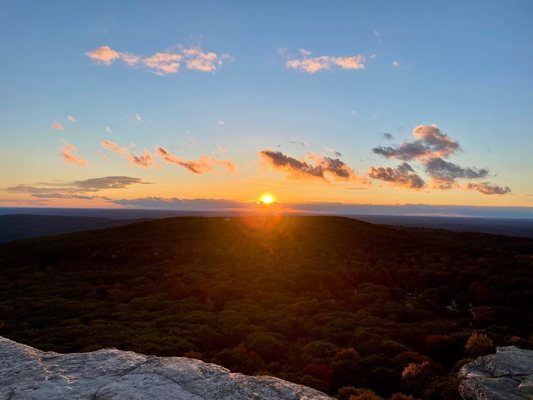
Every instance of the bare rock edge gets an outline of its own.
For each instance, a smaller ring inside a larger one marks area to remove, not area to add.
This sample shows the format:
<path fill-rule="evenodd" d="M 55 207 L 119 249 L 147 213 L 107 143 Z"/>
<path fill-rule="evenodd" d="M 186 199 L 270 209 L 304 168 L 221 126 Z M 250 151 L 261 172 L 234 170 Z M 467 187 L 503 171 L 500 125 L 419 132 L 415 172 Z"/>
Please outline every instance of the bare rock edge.
<path fill-rule="evenodd" d="M 480 357 L 462 367 L 457 375 L 461 380 L 459 391 L 464 400 L 516 400 L 533 399 L 533 351 L 521 349 L 514 346 L 498 347 L 496 353 Z"/>
<path fill-rule="evenodd" d="M 46 352 L 21 344 L 0 336 L 0 399 L 18 400 L 23 399 L 88 399 L 92 400 L 125 399 L 233 400 L 265 399 L 294 400 L 329 400 L 333 398 L 311 388 L 268 376 L 248 376 L 230 371 L 220 366 L 182 357 L 158 357 L 111 349 L 82 353 L 61 354 L 53 352 Z"/>

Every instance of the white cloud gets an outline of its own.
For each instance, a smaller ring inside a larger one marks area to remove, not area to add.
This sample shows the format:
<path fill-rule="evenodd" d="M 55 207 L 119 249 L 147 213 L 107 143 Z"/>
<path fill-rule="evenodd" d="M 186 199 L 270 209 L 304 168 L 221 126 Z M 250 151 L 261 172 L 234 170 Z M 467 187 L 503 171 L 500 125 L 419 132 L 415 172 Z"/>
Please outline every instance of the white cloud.
<path fill-rule="evenodd" d="M 111 134 L 112 133 L 112 129 L 108 126 L 107 125 L 104 129 L 107 134 Z"/>
<path fill-rule="evenodd" d="M 381 43 L 381 35 L 379 31 L 375 30 L 374 29 L 373 33 L 375 40 L 376 38 L 377 43 Z"/>
<path fill-rule="evenodd" d="M 143 118 L 139 113 L 135 113 L 134 115 L 134 119 L 136 123 L 141 123 L 143 122 Z"/>
<path fill-rule="evenodd" d="M 76 123 L 77 121 L 75 117 L 71 115 L 69 115 L 66 117 L 68 121 L 72 123 Z"/>
<path fill-rule="evenodd" d="M 392 62 L 392 65 L 397 68 L 398 67 L 400 67 L 400 62 L 396 60 Z"/>

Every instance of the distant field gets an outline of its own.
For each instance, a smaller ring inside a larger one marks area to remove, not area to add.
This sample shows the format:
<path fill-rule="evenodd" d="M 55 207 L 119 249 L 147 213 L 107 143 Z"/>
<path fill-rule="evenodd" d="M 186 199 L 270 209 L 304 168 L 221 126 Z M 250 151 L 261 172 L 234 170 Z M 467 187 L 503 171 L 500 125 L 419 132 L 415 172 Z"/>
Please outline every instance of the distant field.
<path fill-rule="evenodd" d="M 376 225 L 348 218 L 332 217 L 270 217 L 210 218 L 186 217 L 141 222 L 117 227 L 0 244 L 0 335 L 46 350 L 68 352 L 113 347 L 151 354 L 195 356 L 248 374 L 268 373 L 334 394 L 344 386 L 369 387 L 384 396 L 397 392 L 409 393 L 424 399 L 457 399 L 456 370 L 471 353 L 464 348 L 472 332 L 486 333 L 495 345 L 514 344 L 530 348 L 533 316 L 533 239 Z"/>

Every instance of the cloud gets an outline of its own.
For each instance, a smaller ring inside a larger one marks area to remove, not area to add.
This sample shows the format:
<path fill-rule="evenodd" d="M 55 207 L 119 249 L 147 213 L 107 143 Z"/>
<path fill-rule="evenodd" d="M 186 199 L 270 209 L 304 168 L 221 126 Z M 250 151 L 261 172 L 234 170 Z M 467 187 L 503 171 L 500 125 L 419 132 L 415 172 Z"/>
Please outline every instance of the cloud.
<path fill-rule="evenodd" d="M 115 143 L 108 140 L 103 140 L 101 143 L 102 147 L 104 147 L 104 148 L 112 151 L 118 154 L 124 154 L 128 153 L 128 149 L 127 148 L 123 148 L 119 146 Z"/>
<path fill-rule="evenodd" d="M 77 148 L 71 144 L 67 143 L 66 142 L 60 154 L 65 162 L 67 163 L 76 165 L 84 167 L 89 163 L 85 160 L 73 154 L 73 153 L 77 151 Z"/>
<path fill-rule="evenodd" d="M 107 134 L 111 134 L 112 133 L 112 129 L 108 126 L 105 126 L 104 130 Z"/>
<path fill-rule="evenodd" d="M 131 153 L 128 156 L 128 160 L 133 164 L 144 168 L 148 168 L 153 165 L 153 158 L 151 152 L 145 149 L 141 155 L 135 155 Z"/>
<path fill-rule="evenodd" d="M 56 121 L 51 124 L 51 126 L 52 128 L 57 130 L 64 131 L 64 127 L 63 126 L 60 122 Z"/>
<path fill-rule="evenodd" d="M 308 160 L 300 160 L 286 155 L 279 151 L 265 149 L 259 153 L 260 157 L 273 169 L 287 173 L 289 177 L 293 179 L 316 178 L 322 179 L 328 181 L 328 177 L 337 180 L 361 180 L 354 170 L 338 158 L 324 157 L 320 155 L 312 153 L 308 153 Z"/>
<path fill-rule="evenodd" d="M 381 35 L 379 31 L 375 30 L 373 30 L 373 34 L 375 39 L 377 42 L 377 43 L 381 43 Z"/>
<path fill-rule="evenodd" d="M 108 46 L 103 46 L 95 50 L 86 52 L 86 56 L 100 64 L 110 65 L 114 62 L 119 60 L 131 67 L 144 67 L 158 75 L 165 75 L 178 73 L 183 62 L 187 69 L 205 72 L 214 72 L 226 61 L 232 58 L 226 54 L 218 54 L 214 52 L 206 52 L 199 46 L 178 46 L 178 50 L 170 50 L 162 52 L 157 52 L 148 56 L 143 56 L 126 52 L 120 52 L 113 49 Z"/>
<path fill-rule="evenodd" d="M 136 184 L 152 184 L 149 182 L 145 182 L 140 178 L 124 176 L 109 176 L 105 177 L 97 178 L 92 178 L 84 180 L 73 181 L 72 185 L 78 188 L 83 190 L 92 192 L 101 190 L 112 189 L 122 189 L 126 188 L 131 185 Z"/>
<path fill-rule="evenodd" d="M 109 201 L 112 200 L 108 197 L 103 196 L 81 195 L 72 194 L 52 193 L 35 193 L 30 196 L 43 199 L 72 199 L 87 200 L 100 199 Z"/>
<path fill-rule="evenodd" d="M 152 196 L 149 197 L 113 200 L 113 203 L 124 206 L 131 207 L 141 207 L 151 209 L 161 209 L 187 211 L 219 211 L 239 209 L 250 204 L 248 203 L 230 200 L 214 199 L 182 199 L 174 197 L 170 198 Z"/>
<path fill-rule="evenodd" d="M 397 67 L 396 68 L 400 67 L 400 62 L 395 60 L 395 61 L 392 62 L 393 67 Z"/>
<path fill-rule="evenodd" d="M 180 66 L 180 62 L 183 57 L 179 54 L 167 52 L 163 53 L 158 52 L 151 56 L 140 59 L 146 66 L 157 74 L 162 75 L 174 73 L 178 73 Z"/>
<path fill-rule="evenodd" d="M 437 157 L 430 160 L 425 163 L 425 169 L 429 176 L 431 176 L 434 181 L 432 185 L 440 189 L 448 189 L 454 186 L 456 182 L 456 179 L 478 179 L 487 177 L 488 173 L 488 170 L 484 168 L 480 169 L 476 168 L 465 168 L 451 162 L 449 162 Z"/>
<path fill-rule="evenodd" d="M 341 57 L 337 56 L 325 56 L 311 57 L 311 52 L 300 48 L 301 58 L 297 59 L 298 58 L 287 59 L 286 64 L 287 68 L 293 69 L 312 74 L 322 70 L 329 70 L 335 67 L 348 70 L 360 69 L 364 69 L 366 60 L 364 56 L 360 54 L 349 56 L 345 56 Z"/>
<path fill-rule="evenodd" d="M 121 58 L 121 54 L 107 46 L 102 46 L 99 48 L 85 53 L 88 57 L 97 62 L 109 65 L 117 59 Z"/>
<path fill-rule="evenodd" d="M 124 155 L 127 160 L 134 165 L 139 166 L 144 168 L 148 168 L 152 166 L 159 166 L 153 162 L 153 158 L 152 153 L 148 150 L 143 150 L 142 154 L 136 155 L 127 148 L 121 147 L 117 144 L 111 141 L 107 140 L 103 140 L 101 143 L 102 147 L 115 153 L 122 155 Z"/>
<path fill-rule="evenodd" d="M 406 161 L 411 161 L 419 163 L 431 179 L 431 188 L 443 190 L 458 187 L 457 179 L 469 180 L 486 178 L 489 174 L 488 168 L 464 167 L 445 160 L 447 158 L 461 150 L 459 143 L 444 133 L 435 125 L 418 125 L 412 130 L 413 142 L 403 142 L 399 145 L 374 147 L 373 152 L 388 158 L 394 158 Z M 396 181 L 403 176 L 401 168 L 405 171 L 405 166 L 410 166 L 405 162 L 395 170 L 388 168 L 376 168 L 372 167 L 370 176 L 377 179 Z M 480 184 L 469 183 L 466 187 L 467 189 L 476 190 L 484 194 L 505 194 L 511 192 L 507 186 L 502 187 L 485 182 Z M 385 134 L 384 139 L 390 139 Z M 414 184 L 413 188 L 417 188 L 415 181 Z"/>
<path fill-rule="evenodd" d="M 437 157 L 441 157 L 446 158 L 451 155 L 460 150 L 459 143 L 440 131 L 436 125 L 419 125 L 413 129 L 412 134 L 415 139 L 413 142 L 404 142 L 399 145 L 391 146 L 380 146 L 373 149 L 374 153 L 390 158 L 395 158 L 406 161 L 415 159 L 420 160 L 429 159 Z"/>
<path fill-rule="evenodd" d="M 152 184 L 139 178 L 124 176 L 107 176 L 105 177 L 93 178 L 64 182 L 41 182 L 35 185 L 31 185 L 21 184 L 3 189 L 6 191 L 18 193 L 27 193 L 35 197 L 41 198 L 84 199 L 91 199 L 93 198 L 108 199 L 102 196 L 95 196 L 90 194 L 101 191 L 111 189 L 125 189 L 134 184 Z"/>
<path fill-rule="evenodd" d="M 214 72 L 218 67 L 222 65 L 224 61 L 231 59 L 230 55 L 224 54 L 218 55 L 213 52 L 204 52 L 201 47 L 196 46 L 192 46 L 187 48 L 180 48 L 185 57 L 186 61 L 186 65 L 188 69 L 206 72 Z"/>
<path fill-rule="evenodd" d="M 388 133 L 383 133 L 383 138 L 388 141 L 392 140 L 394 138 L 392 134 Z"/>
<path fill-rule="evenodd" d="M 470 190 L 475 190 L 483 194 L 488 195 L 502 195 L 511 193 L 511 189 L 507 186 L 501 186 L 487 182 L 481 183 L 468 183 L 466 188 Z"/>
<path fill-rule="evenodd" d="M 70 115 L 69 115 L 66 117 L 68 121 L 72 123 L 76 123 L 77 121 L 77 120 L 74 116 Z"/>
<path fill-rule="evenodd" d="M 425 185 L 424 180 L 419 176 L 416 173 L 412 167 L 408 163 L 404 162 L 395 169 L 388 167 L 387 168 L 381 167 L 371 167 L 368 174 L 371 178 L 385 181 L 390 183 L 395 186 L 405 187 L 413 189 L 422 189 Z"/>
<path fill-rule="evenodd" d="M 221 160 L 216 158 L 203 155 L 197 160 L 184 160 L 176 156 L 161 146 L 156 146 L 157 151 L 159 156 L 166 162 L 178 165 L 196 174 L 202 174 L 212 172 L 216 166 L 220 166 L 224 168 L 229 172 L 235 172 L 235 166 L 231 160 Z"/>
<path fill-rule="evenodd" d="M 134 119 L 136 123 L 141 123 L 143 122 L 143 118 L 139 113 L 135 113 L 134 115 Z"/>

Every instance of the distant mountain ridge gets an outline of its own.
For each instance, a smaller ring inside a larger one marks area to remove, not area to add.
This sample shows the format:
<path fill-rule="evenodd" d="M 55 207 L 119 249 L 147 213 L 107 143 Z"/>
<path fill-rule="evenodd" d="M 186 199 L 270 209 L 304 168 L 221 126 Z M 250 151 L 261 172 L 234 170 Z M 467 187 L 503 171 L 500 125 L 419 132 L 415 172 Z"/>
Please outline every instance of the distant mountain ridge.
<path fill-rule="evenodd" d="M 0 243 L 17 240 L 29 239 L 39 237 L 55 235 L 93 229 L 100 229 L 123 225 L 133 222 L 133 220 L 118 220 L 106 218 L 77 216 L 42 215 L 20 214 L 12 214 L 10 215 L 0 215 Z"/>

